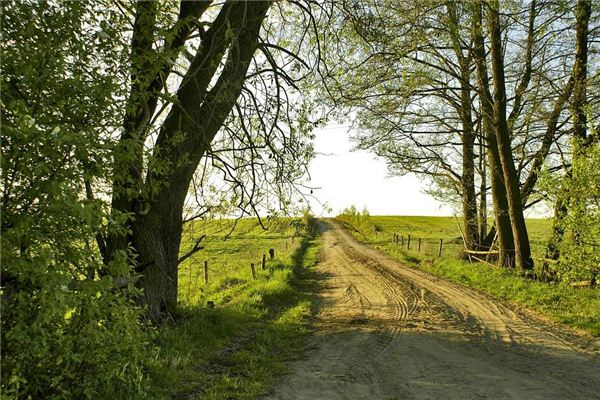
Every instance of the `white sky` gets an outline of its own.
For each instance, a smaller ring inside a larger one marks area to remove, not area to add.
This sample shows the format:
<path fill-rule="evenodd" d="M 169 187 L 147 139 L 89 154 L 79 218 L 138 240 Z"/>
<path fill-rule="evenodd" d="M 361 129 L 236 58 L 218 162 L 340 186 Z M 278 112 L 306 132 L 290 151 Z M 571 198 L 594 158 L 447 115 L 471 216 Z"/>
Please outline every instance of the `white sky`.
<path fill-rule="evenodd" d="M 354 205 L 360 210 L 366 206 L 371 215 L 414 215 L 449 216 L 453 214 L 452 208 L 437 201 L 422 191 L 426 188 L 426 183 L 422 182 L 413 174 L 400 177 L 389 177 L 385 161 L 371 153 L 364 151 L 350 151 L 353 147 L 347 127 L 331 124 L 316 131 L 315 147 L 316 157 L 308 166 L 312 178 L 308 185 L 315 187 L 314 196 L 333 210 L 329 213 L 315 200 L 310 201 L 314 213 L 319 216 L 336 215 L 345 208 Z"/>

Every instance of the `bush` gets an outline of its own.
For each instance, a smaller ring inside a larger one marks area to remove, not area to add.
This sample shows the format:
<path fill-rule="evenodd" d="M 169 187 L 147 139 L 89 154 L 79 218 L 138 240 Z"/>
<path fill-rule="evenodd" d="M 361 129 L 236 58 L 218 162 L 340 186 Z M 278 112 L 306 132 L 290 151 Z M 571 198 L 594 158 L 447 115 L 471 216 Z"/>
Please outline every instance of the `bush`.
<path fill-rule="evenodd" d="M 121 290 L 114 288 L 111 275 L 122 276 L 133 282 L 134 277 L 125 257 L 105 266 L 94 248 L 88 241 L 102 220 L 100 209 L 92 202 L 80 202 L 67 185 L 57 185 L 42 208 L 33 215 L 3 215 L 3 224 L 9 227 L 3 230 L 2 237 L 2 389 L 8 395 L 15 398 L 29 398 L 62 399 L 67 398 L 130 397 L 143 393 L 143 371 L 148 335 L 141 324 L 141 309 L 134 304 L 133 299 L 138 293 L 133 284 Z"/>
<path fill-rule="evenodd" d="M 93 181 L 106 182 L 110 172 L 106 167 L 111 161 L 104 128 L 119 117 L 112 98 L 113 76 L 108 63 L 100 70 L 96 67 L 99 56 L 93 30 L 85 31 L 86 18 L 92 18 L 91 3 L 12 2 L 2 4 L 2 60 L 3 82 L 2 101 L 2 211 L 1 215 L 2 331 L 1 390 L 9 398 L 61 399 L 132 398 L 144 396 L 144 371 L 146 360 L 153 355 L 148 349 L 148 332 L 142 324 L 142 310 L 132 301 L 138 294 L 128 253 L 107 265 L 102 260 L 96 238 L 123 229 L 116 216 L 109 216 L 107 202 L 85 192 Z M 130 282 L 128 288 L 115 288 L 111 276 L 123 277 Z M 105 32 L 110 32 L 110 22 L 106 21 Z"/>
<path fill-rule="evenodd" d="M 353 204 L 352 206 L 343 210 L 341 214 L 336 217 L 336 218 L 353 226 L 356 228 L 361 228 L 361 230 L 370 230 L 376 232 L 381 231 L 380 227 L 377 227 L 371 220 L 370 214 L 366 206 L 360 213 L 357 209 Z"/>
<path fill-rule="evenodd" d="M 574 165 L 571 177 L 563 179 L 562 184 L 568 194 L 568 210 L 561 223 L 565 233 L 559 247 L 560 253 L 558 272 L 561 278 L 568 281 L 585 279 L 594 281 L 600 274 L 600 145 L 592 143 Z"/>

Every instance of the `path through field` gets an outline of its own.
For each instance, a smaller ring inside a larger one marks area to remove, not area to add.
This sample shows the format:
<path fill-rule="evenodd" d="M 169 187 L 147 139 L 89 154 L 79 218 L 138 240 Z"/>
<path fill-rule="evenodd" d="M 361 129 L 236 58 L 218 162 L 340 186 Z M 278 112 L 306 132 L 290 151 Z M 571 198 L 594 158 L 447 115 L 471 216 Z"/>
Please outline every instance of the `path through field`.
<path fill-rule="evenodd" d="M 280 378 L 274 390 L 266 399 L 294 400 L 343 399 L 600 399 L 600 347 L 597 342 L 586 341 L 540 321 L 535 321 L 477 292 L 404 266 L 355 240 L 335 222 L 321 222 L 323 247 L 319 260 L 318 270 L 322 277 L 322 289 L 319 295 L 315 335 L 311 337 L 306 356 L 293 363 L 288 374 Z"/>

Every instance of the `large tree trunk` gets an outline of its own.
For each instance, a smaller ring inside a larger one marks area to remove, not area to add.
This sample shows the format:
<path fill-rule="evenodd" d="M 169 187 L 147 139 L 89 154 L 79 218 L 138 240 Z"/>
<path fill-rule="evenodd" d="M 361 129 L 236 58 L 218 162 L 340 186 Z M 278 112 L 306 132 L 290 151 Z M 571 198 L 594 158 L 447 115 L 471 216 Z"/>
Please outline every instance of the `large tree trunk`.
<path fill-rule="evenodd" d="M 178 264 L 177 260 L 181 238 L 181 223 L 177 225 L 175 213 L 168 211 L 161 217 L 157 206 L 156 211 L 147 216 L 136 219 L 133 225 L 133 245 L 138 255 L 139 268 L 141 275 L 138 285 L 143 289 L 141 303 L 147 307 L 150 317 L 155 321 L 160 321 L 165 315 L 171 315 L 175 312 L 177 305 L 178 275 Z M 177 218 L 181 221 L 181 215 Z"/>
<path fill-rule="evenodd" d="M 465 243 L 468 250 L 478 249 L 479 239 L 477 213 L 477 203 L 474 178 L 475 174 L 475 168 L 474 149 L 475 139 L 474 124 L 472 116 L 471 77 L 471 55 L 464 56 L 460 40 L 458 16 L 455 3 L 451 2 L 447 4 L 450 26 L 450 34 L 454 52 L 458 60 L 460 71 L 460 107 L 458 110 L 462 126 L 462 133 L 461 137 L 462 147 L 462 170 L 461 179 L 462 205 L 465 230 Z"/>
<path fill-rule="evenodd" d="M 503 267 L 514 268 L 514 237 L 509 216 L 507 195 L 497 145 L 496 137 L 493 128 L 489 122 L 484 122 L 484 129 L 486 136 L 488 148 L 488 160 L 494 209 L 495 223 L 499 255 L 498 260 L 499 265 Z"/>
<path fill-rule="evenodd" d="M 485 244 L 484 245 L 487 231 L 487 192 L 487 175 L 484 146 L 483 133 L 480 127 L 479 132 L 479 169 L 481 178 L 480 179 L 479 208 L 478 212 L 479 224 L 479 243 L 481 248 L 484 248 Z"/>
<path fill-rule="evenodd" d="M 121 218 L 119 214 L 126 215 L 125 228 L 131 229 L 132 216 L 139 211 L 137 207 L 142 196 L 141 192 L 143 184 L 142 178 L 144 137 L 143 130 L 150 117 L 147 112 L 142 112 L 147 107 L 144 101 L 146 89 L 143 84 L 148 69 L 152 69 L 152 49 L 157 11 L 157 2 L 151 1 L 140 1 L 135 4 L 136 12 L 131 42 L 131 71 L 130 75 L 131 85 L 129 96 L 126 103 L 125 116 L 122 134 L 114 154 L 114 159 L 112 185 L 112 200 L 111 207 L 113 216 L 117 221 Z M 131 234 L 117 232 L 110 235 L 106 240 L 106 259 L 111 260 L 118 251 L 126 251 L 132 240 Z"/>
<path fill-rule="evenodd" d="M 184 159 L 186 164 L 162 174 L 150 168 L 147 180 L 147 185 L 156 185 L 160 188 L 150 203 L 150 209 L 147 219 L 151 221 L 150 226 L 159 230 L 156 234 L 162 243 L 162 252 L 151 251 L 148 255 L 152 258 L 157 255 L 157 259 L 149 260 L 152 264 L 141 284 L 143 289 L 154 292 L 152 297 L 145 296 L 151 315 L 159 315 L 176 305 L 178 255 L 182 229 L 182 211 L 189 186 L 198 165 L 240 95 L 249 66 L 258 44 L 258 37 L 263 20 L 271 2 L 259 2 L 236 3 L 229 19 L 229 27 L 234 29 L 235 35 L 228 53 L 226 64 L 219 78 L 211 90 L 205 95 L 202 103 L 197 99 L 203 94 L 198 92 L 198 69 L 194 68 L 197 64 L 200 68 L 211 68 L 220 58 L 215 59 L 213 55 L 199 54 L 199 62 L 195 59 L 178 92 L 179 107 L 174 107 L 168 116 L 159 135 L 156 146 L 160 157 L 176 166 Z M 179 142 L 170 140 L 176 135 L 185 132 L 185 139 Z M 203 82 L 208 86 L 211 77 Z M 164 304 L 169 307 L 165 310 L 160 307 Z M 141 257 L 147 256 L 140 252 Z"/>
<path fill-rule="evenodd" d="M 493 113 L 494 127 L 507 197 L 509 214 L 514 240 L 514 250 L 516 267 L 520 273 L 533 269 L 529 239 L 524 217 L 519 185 L 519 180 L 514 163 L 512 152 L 510 134 L 506 114 L 506 103 L 507 99 L 505 87 L 504 64 L 502 46 L 501 29 L 499 19 L 498 2 L 492 2 L 488 14 L 488 25 L 490 38 L 492 73 L 494 86 L 493 101 Z"/>
<path fill-rule="evenodd" d="M 152 319 L 159 320 L 176 309 L 177 302 L 179 251 L 182 232 L 182 213 L 189 186 L 198 165 L 240 95 L 251 60 L 258 44 L 259 32 L 271 2 L 264 1 L 244 2 L 227 1 L 209 29 L 203 34 L 202 43 L 178 89 L 175 102 L 160 130 L 148 168 L 148 172 L 142 188 L 129 204 L 113 204 L 115 211 L 135 212 L 131 225 L 131 235 L 110 247 L 113 252 L 131 243 L 138 257 L 138 272 L 142 275 L 139 284 L 143 292 L 141 299 Z M 208 90 L 224 56 L 228 58 L 215 84 Z M 126 194 L 122 182 L 117 181 L 117 189 Z M 189 7 L 182 3 L 182 10 L 196 10 L 200 8 Z"/>
<path fill-rule="evenodd" d="M 132 230 L 132 223 L 143 211 L 143 203 L 147 197 L 142 176 L 144 152 L 144 147 L 149 127 L 149 122 L 156 109 L 166 78 L 171 70 L 175 60 L 184 47 L 185 42 L 195 25 L 195 22 L 208 8 L 212 1 L 181 2 L 178 20 L 169 35 L 170 40 L 165 41 L 163 52 L 160 56 L 153 48 L 158 10 L 156 0 L 141 0 L 135 3 L 136 13 L 132 32 L 130 62 L 131 72 L 130 76 L 131 86 L 126 104 L 123 131 L 114 155 L 111 210 L 116 221 L 125 217 L 125 228 Z M 110 261 L 118 251 L 126 251 L 129 245 L 133 243 L 133 231 L 128 234 L 112 233 L 100 247 L 105 249 L 104 259 Z M 220 14 L 225 14 L 226 6 Z"/>
<path fill-rule="evenodd" d="M 477 70 L 479 98 L 481 103 L 482 125 L 487 145 L 488 163 L 492 190 L 492 194 L 499 255 L 498 264 L 504 267 L 513 267 L 514 257 L 513 258 L 514 240 L 508 213 L 508 203 L 496 137 L 493 127 L 493 113 L 492 96 L 489 90 L 489 80 L 485 55 L 485 48 L 482 30 L 482 9 L 480 1 L 473 4 L 473 17 L 472 26 L 473 32 L 474 54 Z"/>

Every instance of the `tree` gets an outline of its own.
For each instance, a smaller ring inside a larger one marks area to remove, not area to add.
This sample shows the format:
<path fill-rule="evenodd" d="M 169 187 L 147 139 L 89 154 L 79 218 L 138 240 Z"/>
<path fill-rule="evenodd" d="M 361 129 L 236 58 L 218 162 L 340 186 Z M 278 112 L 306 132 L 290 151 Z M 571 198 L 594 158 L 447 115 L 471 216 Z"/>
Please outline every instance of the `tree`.
<path fill-rule="evenodd" d="M 106 258 L 110 260 L 130 247 L 134 249 L 144 303 L 155 320 L 175 311 L 177 300 L 177 272 L 182 231 L 182 216 L 189 186 L 201 161 L 207 157 L 219 158 L 220 168 L 227 168 L 212 146 L 221 131 L 239 134 L 252 150 L 248 161 L 256 182 L 268 161 L 254 165 L 258 150 L 270 155 L 279 167 L 274 178 L 276 182 L 292 183 L 298 176 L 288 172 L 310 157 L 309 144 L 303 138 L 312 127 L 304 108 L 291 106 L 288 91 L 297 89 L 290 72 L 292 60 L 300 67 L 308 65 L 291 51 L 271 42 L 271 35 L 265 27 L 265 18 L 273 3 L 264 1 L 244 2 L 228 1 L 221 5 L 213 5 L 209 2 L 181 2 L 176 19 L 163 33 L 158 31 L 157 20 L 160 14 L 157 3 L 150 1 L 135 2 L 135 17 L 131 39 L 131 75 L 123 127 L 114 157 L 112 188 L 112 213 L 115 218 L 126 217 L 129 233 L 111 235 L 100 247 L 105 248 Z M 200 21 L 211 11 L 216 15 L 205 30 Z M 295 119 L 305 120 L 297 127 L 283 129 L 280 125 L 291 122 Z M 276 89 L 274 94 L 262 87 L 266 81 L 265 75 L 271 76 L 270 86 Z M 174 91 L 170 85 L 172 73 L 180 76 Z M 292 164 L 287 154 L 301 155 Z M 310 10 L 299 3 L 298 9 L 310 14 Z M 288 10 L 278 5 L 277 10 L 283 16 Z M 145 146 L 151 146 L 149 154 L 145 152 Z M 260 96 L 268 100 L 261 105 Z M 259 138 L 251 135 L 261 132 Z"/>
<path fill-rule="evenodd" d="M 521 273 L 533 269 L 533 263 L 527 230 L 524 217 L 519 184 L 519 177 L 516 170 L 512 153 L 510 130 L 507 115 L 507 97 L 505 85 L 504 64 L 504 58 L 502 48 L 502 36 L 499 18 L 498 2 L 491 4 L 488 13 L 488 27 L 490 39 L 492 72 L 494 89 L 492 105 L 493 109 L 492 125 L 494 129 L 500 162 L 502 170 L 508 206 L 508 210 L 514 241 L 514 251 L 516 266 Z M 516 96 L 522 96 L 523 91 L 527 88 L 530 77 L 530 64 L 529 59 L 521 83 L 521 87 L 517 88 Z M 518 110 L 520 97 L 516 97 L 512 110 Z M 531 2 L 531 9 L 535 10 L 535 1 Z"/>
<path fill-rule="evenodd" d="M 330 64 L 338 66 L 326 76 L 325 81 L 333 106 L 351 110 L 356 116 L 357 135 L 356 140 L 359 148 L 371 150 L 388 161 L 390 171 L 395 174 L 411 172 L 426 176 L 443 189 L 442 197 L 458 197 L 463 211 L 466 245 L 474 250 L 481 244 L 478 229 L 478 211 L 475 186 L 475 169 L 476 155 L 474 149 L 478 126 L 472 81 L 472 58 L 468 43 L 464 42 L 464 7 L 453 3 L 445 5 L 433 2 L 421 2 L 417 4 L 387 2 L 379 4 L 341 2 L 339 21 L 331 26 L 341 32 L 331 32 L 335 45 L 330 46 L 328 54 Z M 354 57 L 347 57 L 347 53 L 355 53 Z"/>
<path fill-rule="evenodd" d="M 499 265 L 504 266 L 511 266 L 511 251 L 514 247 L 514 238 L 508 216 L 508 206 L 505 183 L 498 148 L 497 139 L 493 127 L 493 107 L 492 96 L 489 90 L 490 86 L 485 55 L 484 37 L 482 31 L 482 8 L 480 3 L 475 3 L 473 10 L 473 16 L 472 27 L 473 31 L 474 53 L 477 67 L 479 96 L 481 104 L 482 124 L 486 139 L 493 198 L 499 254 Z"/>
<path fill-rule="evenodd" d="M 229 2 L 224 4 L 210 27 L 202 34 L 203 38 L 174 96 L 174 104 L 161 126 L 144 180 L 143 175 L 144 145 L 149 128 L 148 124 L 157 104 L 166 75 L 170 69 L 168 53 L 152 62 L 157 2 L 136 2 L 136 14 L 132 39 L 132 83 L 120 145 L 115 156 L 112 209 L 114 214 L 129 214 L 129 236 L 113 235 L 107 239 L 106 250 L 109 260 L 132 245 L 137 254 L 138 271 L 142 274 L 140 285 L 144 292 L 144 301 L 155 320 L 167 312 L 175 312 L 177 295 L 177 271 L 182 229 L 181 215 L 190 182 L 197 167 L 241 92 L 244 80 L 257 46 L 260 29 L 270 2 L 235 3 Z M 191 17 L 199 18 L 210 4 L 200 2 L 191 7 L 187 2 L 181 4 L 173 42 L 165 51 L 181 52 L 181 44 L 191 32 Z M 220 72 L 221 61 L 226 55 L 227 59 Z M 210 88 L 211 81 L 218 76 L 216 83 Z M 186 21 L 190 28 L 185 29 Z"/>
<path fill-rule="evenodd" d="M 345 110 L 341 118 L 352 118 L 358 131 L 355 137 L 358 148 L 371 150 L 386 160 L 392 174 L 411 172 L 426 177 L 434 185 L 431 191 L 447 202 L 455 202 L 461 205 L 468 248 L 490 248 L 495 237 L 499 251 L 499 264 L 509 267 L 516 265 L 521 272 L 533 268 L 523 211 L 542 200 L 536 183 L 545 164 L 550 162 L 552 171 L 561 170 L 560 156 L 570 124 L 567 106 L 573 87 L 571 68 L 574 57 L 570 35 L 569 9 L 560 4 L 541 0 L 529 2 L 515 1 L 503 4 L 484 2 L 457 3 L 421 2 L 417 4 L 398 2 L 338 2 L 333 22 L 323 28 L 324 41 L 328 40 L 327 56 L 332 66 L 324 77 L 324 93 L 331 106 Z M 491 189 L 496 223 L 487 231 L 487 193 Z"/>

